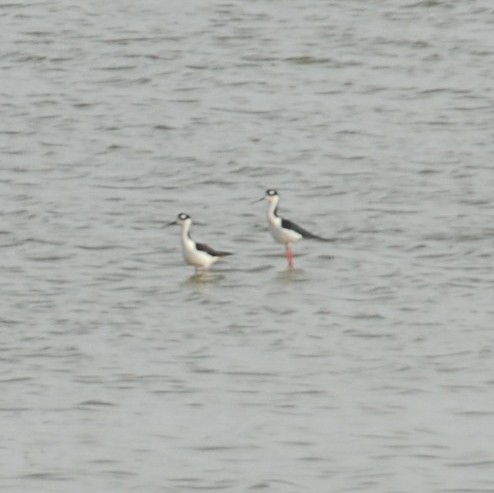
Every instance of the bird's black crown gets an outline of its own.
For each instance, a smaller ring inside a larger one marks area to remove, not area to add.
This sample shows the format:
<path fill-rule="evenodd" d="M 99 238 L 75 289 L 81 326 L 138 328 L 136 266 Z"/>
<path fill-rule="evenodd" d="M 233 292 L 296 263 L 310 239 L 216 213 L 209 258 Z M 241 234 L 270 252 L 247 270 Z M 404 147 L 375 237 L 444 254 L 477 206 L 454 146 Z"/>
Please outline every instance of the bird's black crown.
<path fill-rule="evenodd" d="M 274 196 L 278 195 L 278 192 L 274 189 L 269 189 L 266 191 L 266 195 L 270 196 Z"/>
<path fill-rule="evenodd" d="M 181 220 L 185 220 L 190 218 L 191 217 L 187 214 L 185 213 L 181 213 L 179 214 L 178 215 L 178 219 Z"/>

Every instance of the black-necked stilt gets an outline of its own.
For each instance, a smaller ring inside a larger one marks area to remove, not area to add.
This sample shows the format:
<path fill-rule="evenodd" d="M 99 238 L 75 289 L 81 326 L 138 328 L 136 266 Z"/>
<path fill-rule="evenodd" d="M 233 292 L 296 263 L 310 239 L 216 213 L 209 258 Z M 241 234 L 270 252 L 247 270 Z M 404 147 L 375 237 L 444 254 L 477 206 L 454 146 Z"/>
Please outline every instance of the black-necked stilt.
<path fill-rule="evenodd" d="M 289 220 L 285 219 L 278 215 L 278 205 L 280 197 L 277 191 L 273 189 L 268 189 L 265 194 L 265 198 L 269 205 L 267 217 L 269 229 L 273 237 L 277 242 L 285 245 L 285 252 L 289 268 L 293 269 L 293 253 L 291 249 L 291 244 L 296 242 L 303 238 L 309 239 L 313 239 L 321 241 L 333 241 L 314 234 L 308 231 Z"/>
<path fill-rule="evenodd" d="M 207 269 L 220 258 L 231 255 L 231 252 L 217 251 L 205 244 L 196 242 L 190 238 L 190 230 L 192 223 L 190 216 L 184 213 L 179 213 L 176 220 L 166 225 L 180 224 L 182 227 L 182 234 L 181 238 L 182 242 L 182 250 L 183 256 L 187 264 L 194 266 L 197 273 L 201 269 Z"/>

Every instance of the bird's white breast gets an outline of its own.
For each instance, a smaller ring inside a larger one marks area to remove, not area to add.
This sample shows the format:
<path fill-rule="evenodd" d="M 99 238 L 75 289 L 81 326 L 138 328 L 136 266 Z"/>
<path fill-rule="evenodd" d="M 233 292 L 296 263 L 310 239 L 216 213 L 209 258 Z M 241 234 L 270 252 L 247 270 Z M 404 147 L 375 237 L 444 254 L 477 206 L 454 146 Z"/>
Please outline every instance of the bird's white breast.
<path fill-rule="evenodd" d="M 197 267 L 208 267 L 219 259 L 210 255 L 205 252 L 196 249 L 195 244 L 191 239 L 186 237 L 187 238 L 183 238 L 182 244 L 183 248 L 183 256 L 187 264 Z"/>
<path fill-rule="evenodd" d="M 281 223 L 282 221 L 280 217 L 268 217 L 268 223 L 270 231 L 274 239 L 278 242 L 284 244 L 293 243 L 301 239 L 302 237 L 300 234 L 294 231 L 282 228 Z"/>

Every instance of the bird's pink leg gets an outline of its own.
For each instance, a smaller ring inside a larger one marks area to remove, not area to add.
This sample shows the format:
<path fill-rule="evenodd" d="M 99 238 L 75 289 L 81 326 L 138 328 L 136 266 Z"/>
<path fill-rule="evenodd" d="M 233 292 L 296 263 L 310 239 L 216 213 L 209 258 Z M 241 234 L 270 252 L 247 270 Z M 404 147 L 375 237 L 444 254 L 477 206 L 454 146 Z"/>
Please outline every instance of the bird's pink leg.
<path fill-rule="evenodd" d="M 286 256 L 288 263 L 289 268 L 292 269 L 293 269 L 293 257 L 294 259 L 293 253 L 291 249 L 290 245 L 287 244 L 285 249 L 286 251 Z"/>

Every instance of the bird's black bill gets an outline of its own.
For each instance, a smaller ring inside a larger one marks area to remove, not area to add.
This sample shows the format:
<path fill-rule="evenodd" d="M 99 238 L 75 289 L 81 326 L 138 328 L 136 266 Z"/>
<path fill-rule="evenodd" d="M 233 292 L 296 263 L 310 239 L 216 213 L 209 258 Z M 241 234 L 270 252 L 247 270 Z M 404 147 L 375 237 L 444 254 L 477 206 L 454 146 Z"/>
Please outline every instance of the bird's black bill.
<path fill-rule="evenodd" d="M 164 227 L 167 227 L 178 224 L 178 223 L 176 220 L 165 224 Z"/>
<path fill-rule="evenodd" d="M 264 200 L 264 197 L 262 197 L 262 198 L 254 200 L 254 201 L 250 203 L 253 204 Z"/>

